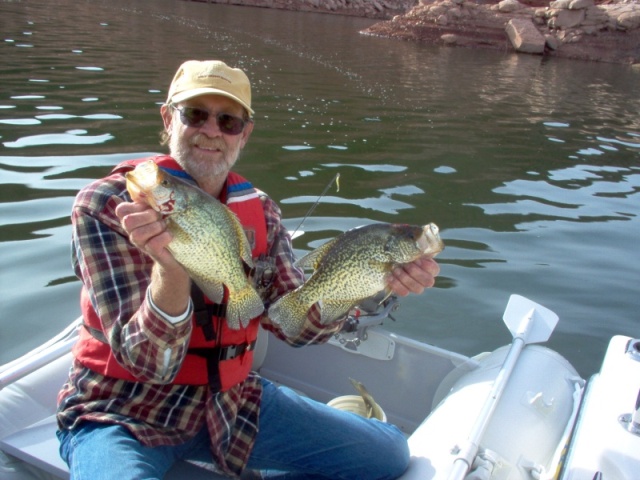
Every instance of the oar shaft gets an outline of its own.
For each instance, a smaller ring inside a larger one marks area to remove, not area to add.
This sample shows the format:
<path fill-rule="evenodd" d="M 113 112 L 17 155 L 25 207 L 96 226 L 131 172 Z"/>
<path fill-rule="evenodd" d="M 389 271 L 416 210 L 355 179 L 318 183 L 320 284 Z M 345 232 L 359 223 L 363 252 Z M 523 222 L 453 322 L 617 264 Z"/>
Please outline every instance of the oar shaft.
<path fill-rule="evenodd" d="M 511 346 L 503 364 L 494 382 L 490 393 L 482 409 L 471 433 L 469 438 L 479 442 L 483 435 L 489 423 L 501 397 L 507 385 L 509 379 L 517 363 L 519 357 L 525 344 L 524 340 L 519 338 L 514 340 Z"/>
<path fill-rule="evenodd" d="M 44 351 L 33 355 L 32 359 L 28 362 L 13 366 L 5 370 L 0 373 L 0 390 L 42 367 L 66 354 L 70 352 L 77 339 L 74 337 L 66 340 Z"/>
<path fill-rule="evenodd" d="M 463 480 L 469 470 L 478 451 L 479 444 L 491 419 L 521 353 L 527 342 L 528 333 L 530 332 L 534 313 L 533 309 L 528 315 L 524 316 L 501 368 L 494 381 L 490 392 L 464 445 L 460 446 L 458 453 L 449 476 L 449 480 Z"/>

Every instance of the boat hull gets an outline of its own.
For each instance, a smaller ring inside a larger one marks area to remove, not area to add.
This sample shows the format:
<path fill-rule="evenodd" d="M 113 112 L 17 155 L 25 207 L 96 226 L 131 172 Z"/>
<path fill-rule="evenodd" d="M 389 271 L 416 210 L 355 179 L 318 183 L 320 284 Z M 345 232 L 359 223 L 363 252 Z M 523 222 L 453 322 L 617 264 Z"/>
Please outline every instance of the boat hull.
<path fill-rule="evenodd" d="M 558 353 L 541 346 L 529 345 L 524 350 L 479 444 L 480 459 L 484 455 L 488 461 L 484 467 L 490 470 L 492 480 L 531 480 L 531 470 L 542 473 L 556 470 L 561 456 L 557 446 L 566 443 L 579 400 L 583 382 L 574 368 Z M 409 439 L 413 460 L 412 467 L 402 479 L 448 479 L 456 458 L 463 455 L 468 445 L 470 434 L 507 354 L 509 347 L 503 347 L 478 359 L 481 366 L 457 379 L 440 403 Z"/>

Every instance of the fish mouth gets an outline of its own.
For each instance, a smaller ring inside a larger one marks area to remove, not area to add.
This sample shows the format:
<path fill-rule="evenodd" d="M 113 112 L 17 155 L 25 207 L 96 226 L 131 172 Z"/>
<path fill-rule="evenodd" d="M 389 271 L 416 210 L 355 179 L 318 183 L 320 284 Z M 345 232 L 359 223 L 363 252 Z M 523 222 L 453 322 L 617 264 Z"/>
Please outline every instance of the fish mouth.
<path fill-rule="evenodd" d="M 127 189 L 134 202 L 135 201 L 148 198 L 147 197 L 144 186 L 140 183 L 136 175 L 131 172 L 126 172 L 125 176 L 127 183 Z"/>
<path fill-rule="evenodd" d="M 156 200 L 151 193 L 154 187 L 162 181 L 162 175 L 154 162 L 150 161 L 151 163 L 140 164 L 133 171 L 125 173 L 126 187 L 133 201 L 141 201 L 147 203 L 156 210 L 159 210 Z"/>
<path fill-rule="evenodd" d="M 437 225 L 433 223 L 429 223 L 423 227 L 422 234 L 417 241 L 418 248 L 425 254 L 434 256 L 444 249 L 444 244 L 439 235 L 439 229 Z"/>

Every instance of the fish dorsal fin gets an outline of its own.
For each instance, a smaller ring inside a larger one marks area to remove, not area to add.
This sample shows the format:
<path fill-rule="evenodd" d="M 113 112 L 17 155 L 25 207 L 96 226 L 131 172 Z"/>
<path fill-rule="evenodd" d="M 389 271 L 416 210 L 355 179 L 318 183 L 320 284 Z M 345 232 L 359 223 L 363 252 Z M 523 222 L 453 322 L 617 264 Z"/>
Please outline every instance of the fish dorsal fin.
<path fill-rule="evenodd" d="M 312 267 L 315 271 L 320 261 L 326 254 L 336 241 L 335 238 L 303 256 L 295 262 L 295 266 L 299 268 L 307 268 Z"/>

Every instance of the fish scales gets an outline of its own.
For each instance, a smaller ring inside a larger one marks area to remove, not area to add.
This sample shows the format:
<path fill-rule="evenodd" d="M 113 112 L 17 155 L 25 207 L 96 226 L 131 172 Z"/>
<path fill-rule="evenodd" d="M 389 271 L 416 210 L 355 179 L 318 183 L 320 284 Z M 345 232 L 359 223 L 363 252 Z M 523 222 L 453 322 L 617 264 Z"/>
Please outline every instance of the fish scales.
<path fill-rule="evenodd" d="M 126 174 L 127 188 L 133 199 L 145 201 L 165 217 L 168 230 L 174 238 L 167 247 L 209 299 L 216 303 L 223 302 L 224 286 L 229 290 L 226 312 L 226 321 L 233 330 L 247 325 L 250 320 L 263 312 L 265 306 L 246 275 L 243 263 L 253 267 L 250 247 L 239 220 L 229 208 L 197 187 L 162 171 L 152 160 L 138 165 L 134 170 Z"/>
<path fill-rule="evenodd" d="M 348 231 L 310 253 L 297 262 L 298 266 L 313 266 L 314 272 L 304 285 L 275 302 L 269 310 L 269 316 L 289 335 L 296 335 L 303 327 L 308 310 L 314 303 L 319 302 L 321 313 L 321 323 L 326 324 L 341 318 L 360 301 L 373 295 L 386 288 L 386 277 L 396 265 L 413 261 L 423 255 L 434 255 L 441 251 L 444 246 L 439 236 L 437 225 L 430 224 L 423 227 L 407 225 L 373 224 Z"/>
<path fill-rule="evenodd" d="M 392 265 L 376 249 L 359 242 L 344 241 L 337 243 L 332 251 L 333 256 L 332 261 L 321 264 L 318 268 L 318 274 L 311 277 L 305 291 L 309 297 L 318 300 L 325 297 L 336 299 L 352 300 L 366 294 L 376 287 L 378 292 L 384 286 L 382 282 L 384 275 L 390 271 Z M 353 268 L 359 268 L 361 276 L 352 275 Z M 373 235 L 366 235 L 361 238 L 365 241 Z M 329 277 L 333 281 L 326 281 Z"/>
<path fill-rule="evenodd" d="M 234 275 L 234 270 L 240 271 L 243 267 L 238 258 L 230 257 L 228 252 L 232 252 L 237 249 L 235 235 L 224 234 L 233 231 L 233 221 L 226 215 L 216 217 L 215 211 L 190 208 L 182 214 L 167 218 L 168 228 L 174 238 L 169 248 L 178 262 L 191 272 L 195 282 L 204 284 L 213 297 L 211 300 L 219 304 L 222 300 L 223 292 L 222 283 L 210 279 L 225 279 L 227 287 L 233 291 L 241 290 L 246 283 L 244 275 Z M 250 257 L 245 259 L 249 266 L 253 266 Z M 244 250 L 242 242 L 239 246 Z"/>

